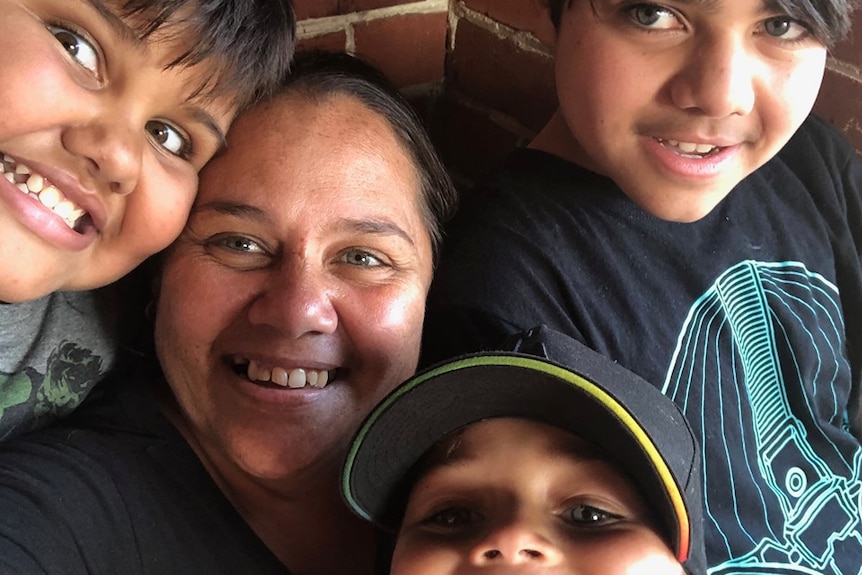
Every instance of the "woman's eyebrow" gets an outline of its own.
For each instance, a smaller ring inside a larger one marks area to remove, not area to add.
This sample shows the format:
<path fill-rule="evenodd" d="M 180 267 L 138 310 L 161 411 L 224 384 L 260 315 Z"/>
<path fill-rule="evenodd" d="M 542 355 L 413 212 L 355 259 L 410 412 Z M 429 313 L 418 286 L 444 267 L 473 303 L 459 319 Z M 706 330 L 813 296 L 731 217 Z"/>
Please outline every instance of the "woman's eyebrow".
<path fill-rule="evenodd" d="M 267 215 L 265 211 L 255 206 L 236 202 L 226 201 L 212 201 L 196 205 L 193 209 L 193 213 L 199 213 L 209 211 L 232 216 L 247 218 L 260 221 L 267 219 Z"/>
<path fill-rule="evenodd" d="M 412 245 L 414 245 L 413 239 L 399 226 L 390 220 L 369 218 L 370 219 L 346 219 L 342 220 L 338 227 L 346 231 L 350 231 L 368 234 L 381 235 L 394 235 L 400 237 Z"/>

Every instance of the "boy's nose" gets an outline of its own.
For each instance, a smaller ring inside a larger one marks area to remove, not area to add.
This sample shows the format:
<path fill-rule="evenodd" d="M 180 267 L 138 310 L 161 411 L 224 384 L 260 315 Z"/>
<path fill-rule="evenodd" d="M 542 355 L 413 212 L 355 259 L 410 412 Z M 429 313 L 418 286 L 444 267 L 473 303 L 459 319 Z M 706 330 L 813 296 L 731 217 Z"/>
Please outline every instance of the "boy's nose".
<path fill-rule="evenodd" d="M 268 325 L 285 337 L 297 338 L 305 334 L 334 332 L 338 323 L 338 316 L 332 300 L 332 291 L 322 272 L 312 270 L 308 265 L 301 262 L 285 262 L 279 268 L 259 273 L 266 273 L 261 292 L 252 303 L 248 311 L 248 319 L 254 325 Z"/>
<path fill-rule="evenodd" d="M 497 529 L 490 533 L 474 546 L 470 553 L 470 561 L 472 565 L 479 567 L 494 567 L 506 565 L 520 565 L 551 566 L 559 564 L 562 559 L 562 552 L 554 543 L 523 522 L 517 522 Z"/>
<path fill-rule="evenodd" d="M 672 81 L 671 96 L 676 106 L 689 111 L 716 118 L 749 114 L 753 109 L 755 104 L 757 77 L 757 59 L 750 54 L 744 40 L 725 39 L 705 42 L 687 58 L 679 73 Z"/>
<path fill-rule="evenodd" d="M 62 134 L 63 144 L 67 150 L 84 161 L 87 176 L 96 181 L 103 182 L 114 192 L 121 194 L 128 194 L 135 188 L 141 175 L 143 146 L 146 138 L 144 129 L 135 129 L 131 122 L 107 116 L 101 116 L 83 123 L 67 127 Z"/>

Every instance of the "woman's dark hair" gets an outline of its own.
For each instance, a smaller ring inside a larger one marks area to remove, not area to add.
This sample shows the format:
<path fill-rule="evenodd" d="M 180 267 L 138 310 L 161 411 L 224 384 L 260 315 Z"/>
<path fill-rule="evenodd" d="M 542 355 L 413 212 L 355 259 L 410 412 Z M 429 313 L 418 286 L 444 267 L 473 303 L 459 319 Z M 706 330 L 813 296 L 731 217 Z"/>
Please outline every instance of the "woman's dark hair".
<path fill-rule="evenodd" d="M 443 225 L 453 214 L 457 205 L 457 193 L 448 173 L 438 156 L 419 118 L 413 108 L 377 68 L 361 59 L 350 54 L 320 51 L 297 52 L 290 74 L 285 78 L 279 94 L 296 93 L 322 99 L 332 96 L 341 95 L 352 97 L 385 119 L 412 160 L 420 185 L 422 217 L 431 238 L 435 264 L 438 257 L 441 243 Z"/>
<path fill-rule="evenodd" d="M 844 38 L 849 31 L 851 26 L 850 15 L 856 6 L 856 0 L 773 0 L 772 5 L 783 12 L 807 26 L 812 34 L 826 46 L 830 47 Z M 550 15 L 555 28 L 559 28 L 560 23 L 563 12 L 570 7 L 574 0 L 548 0 Z"/>
<path fill-rule="evenodd" d="M 206 95 L 228 95 L 242 106 L 276 88 L 288 69 L 294 51 L 296 20 L 292 0 L 109 0 L 108 4 L 116 10 L 119 17 L 136 32 L 140 39 L 148 38 L 157 32 L 164 33 L 168 42 L 176 40 L 180 53 L 167 67 L 193 65 L 212 58 L 217 64 L 217 74 L 198 89 Z M 176 36 L 171 34 L 176 27 Z"/>

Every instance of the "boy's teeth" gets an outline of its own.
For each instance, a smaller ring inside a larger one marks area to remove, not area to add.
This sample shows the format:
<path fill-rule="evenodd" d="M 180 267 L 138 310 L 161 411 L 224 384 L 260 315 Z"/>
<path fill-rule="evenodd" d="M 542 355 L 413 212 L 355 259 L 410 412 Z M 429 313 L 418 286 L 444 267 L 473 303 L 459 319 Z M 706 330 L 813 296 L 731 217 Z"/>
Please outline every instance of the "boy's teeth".
<path fill-rule="evenodd" d="M 706 154 L 717 148 L 710 144 L 699 144 L 688 142 L 683 142 L 672 140 L 664 140 L 668 145 L 676 148 L 685 153 L 689 154 L 693 153 L 700 154 Z"/>
<path fill-rule="evenodd" d="M 70 228 L 75 229 L 80 220 L 87 212 L 69 200 L 54 186 L 40 174 L 34 173 L 26 164 L 19 164 L 10 156 L 3 154 L 0 164 L 0 171 L 6 179 L 24 193 L 29 195 L 38 200 L 46 207 L 50 209 L 63 219 Z"/>
<path fill-rule="evenodd" d="M 249 361 L 247 367 L 247 376 L 251 381 L 262 382 L 269 382 L 284 387 L 297 389 L 309 386 L 317 388 L 324 388 L 328 382 L 329 376 L 328 371 L 297 368 L 289 370 L 280 367 L 276 367 L 269 369 L 259 364 L 255 361 Z"/>

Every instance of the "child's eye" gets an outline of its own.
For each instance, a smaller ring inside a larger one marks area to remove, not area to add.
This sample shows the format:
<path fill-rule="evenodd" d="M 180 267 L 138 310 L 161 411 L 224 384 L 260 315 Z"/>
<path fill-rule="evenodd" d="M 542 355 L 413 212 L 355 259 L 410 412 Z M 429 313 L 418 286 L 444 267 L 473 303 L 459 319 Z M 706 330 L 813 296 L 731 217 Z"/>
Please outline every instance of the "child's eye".
<path fill-rule="evenodd" d="M 55 26 L 48 26 L 48 29 L 63 46 L 68 53 L 82 66 L 95 74 L 98 74 L 99 64 L 99 57 L 97 49 L 81 35 L 63 27 Z"/>
<path fill-rule="evenodd" d="M 808 29 L 804 26 L 790 17 L 784 16 L 769 18 L 763 22 L 763 27 L 766 34 L 773 37 L 792 42 L 806 38 L 810 33 Z"/>
<path fill-rule="evenodd" d="M 152 120 L 146 123 L 146 129 L 154 141 L 171 153 L 182 158 L 187 158 L 190 152 L 190 145 L 186 136 L 176 128 L 164 121 Z"/>
<path fill-rule="evenodd" d="M 652 29 L 671 29 L 680 27 L 680 24 L 675 13 L 668 9 L 658 5 L 652 4 L 637 4 L 628 9 L 629 14 L 633 21 L 638 25 Z"/>
<path fill-rule="evenodd" d="M 366 251 L 356 249 L 352 249 L 345 252 L 341 257 L 346 263 L 358 266 L 369 267 L 376 267 L 384 265 L 380 258 L 377 257 Z"/>
<path fill-rule="evenodd" d="M 431 515 L 422 522 L 427 525 L 435 527 L 450 529 L 471 525 L 480 520 L 481 516 L 476 512 L 464 507 L 450 507 L 437 512 Z"/>
<path fill-rule="evenodd" d="M 601 527 L 618 522 L 622 519 L 622 516 L 609 512 L 599 508 L 584 504 L 578 504 L 567 509 L 563 515 L 564 520 L 576 526 L 588 528 L 595 527 Z"/>

